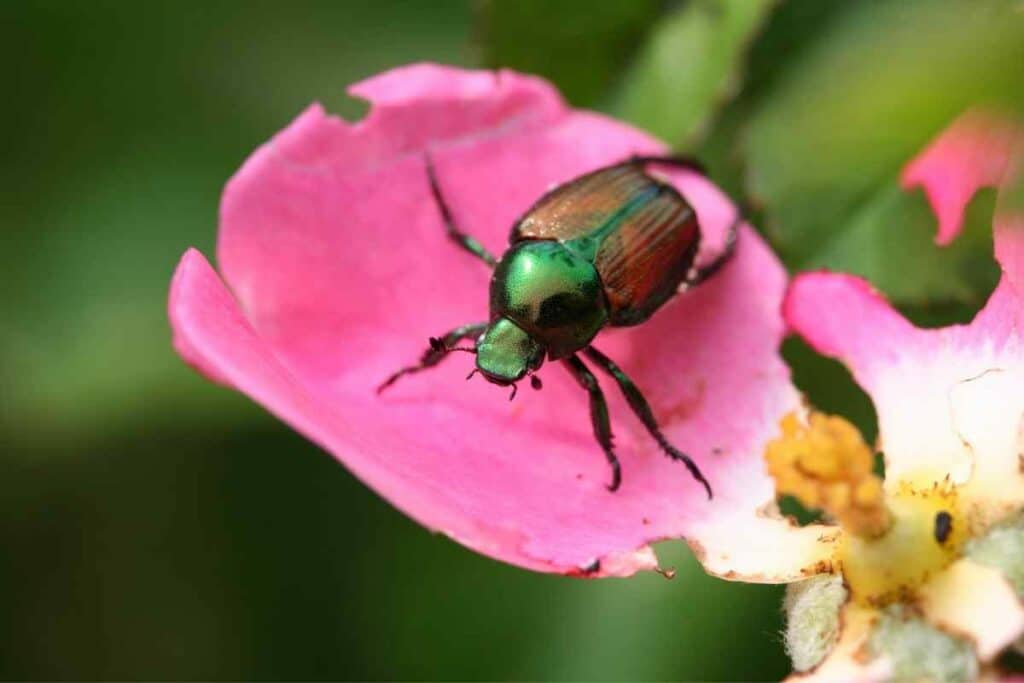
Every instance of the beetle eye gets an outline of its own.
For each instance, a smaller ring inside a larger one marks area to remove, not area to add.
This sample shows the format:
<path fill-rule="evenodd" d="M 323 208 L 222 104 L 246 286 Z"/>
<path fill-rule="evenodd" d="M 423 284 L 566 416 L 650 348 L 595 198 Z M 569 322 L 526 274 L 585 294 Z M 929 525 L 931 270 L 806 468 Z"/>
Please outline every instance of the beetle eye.
<path fill-rule="evenodd" d="M 934 525 L 934 537 L 939 544 L 944 544 L 951 534 L 953 521 L 951 514 L 943 510 L 936 514 Z"/>

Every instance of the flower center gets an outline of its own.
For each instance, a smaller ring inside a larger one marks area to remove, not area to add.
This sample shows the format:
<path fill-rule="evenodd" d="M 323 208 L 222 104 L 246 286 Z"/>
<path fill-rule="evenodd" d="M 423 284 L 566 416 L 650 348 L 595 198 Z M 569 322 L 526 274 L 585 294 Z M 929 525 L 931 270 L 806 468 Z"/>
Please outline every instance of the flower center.
<path fill-rule="evenodd" d="M 958 555 L 966 535 L 965 523 L 958 509 L 956 490 L 948 481 L 935 481 L 934 477 L 903 480 L 895 487 L 883 488 L 881 479 L 872 472 L 873 455 L 855 427 L 843 418 L 811 412 L 806 425 L 791 413 L 782 420 L 782 436 L 768 444 L 765 454 L 768 470 L 775 481 L 777 494 L 792 495 L 806 507 L 819 509 L 838 522 L 844 532 L 834 557 L 854 598 L 862 604 L 882 605 L 908 596 L 934 573 L 951 563 Z"/>
<path fill-rule="evenodd" d="M 845 534 L 838 548 L 838 562 L 855 599 L 863 603 L 879 605 L 910 597 L 915 588 L 957 558 L 966 535 L 962 517 L 958 511 L 956 490 L 946 482 L 928 482 L 918 487 L 909 482 L 901 482 L 897 490 L 887 495 L 887 503 L 892 515 L 892 524 L 885 534 L 877 538 L 865 538 L 850 534 Z"/>

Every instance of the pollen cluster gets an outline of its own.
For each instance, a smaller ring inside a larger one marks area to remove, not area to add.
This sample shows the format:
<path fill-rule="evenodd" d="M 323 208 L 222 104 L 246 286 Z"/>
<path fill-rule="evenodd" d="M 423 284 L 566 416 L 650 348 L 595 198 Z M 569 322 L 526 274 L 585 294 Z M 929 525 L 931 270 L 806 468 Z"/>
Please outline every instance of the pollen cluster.
<path fill-rule="evenodd" d="M 955 487 L 948 480 L 936 481 L 933 476 L 910 477 L 887 489 L 872 471 L 873 454 L 854 426 L 841 417 L 812 412 L 805 423 L 791 413 L 781 423 L 782 435 L 767 446 L 765 457 L 769 472 L 775 481 L 778 495 L 790 494 L 809 508 L 821 509 L 844 530 L 833 560 L 854 600 L 863 605 L 879 606 L 911 597 L 920 585 L 959 556 L 967 534 Z"/>
<path fill-rule="evenodd" d="M 858 536 L 876 538 L 884 534 L 891 524 L 891 517 L 885 502 L 881 479 L 873 473 L 873 455 L 856 428 L 842 417 L 811 412 L 806 425 L 794 414 L 790 412 L 781 422 L 782 436 L 768 444 L 765 454 L 768 471 L 775 481 L 779 495 L 792 495 L 806 507 L 823 510 L 836 520 L 845 531 Z"/>

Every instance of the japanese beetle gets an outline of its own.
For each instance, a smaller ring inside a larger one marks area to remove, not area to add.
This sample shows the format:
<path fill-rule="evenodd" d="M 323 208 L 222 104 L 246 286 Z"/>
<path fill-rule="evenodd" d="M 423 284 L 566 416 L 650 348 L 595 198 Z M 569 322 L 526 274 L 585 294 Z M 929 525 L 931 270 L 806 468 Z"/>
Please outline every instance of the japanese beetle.
<path fill-rule="evenodd" d="M 611 492 L 621 485 L 621 468 L 613 449 L 608 407 L 596 378 L 580 357 L 580 353 L 615 380 L 636 415 L 669 458 L 682 462 L 712 497 L 711 487 L 691 458 L 671 445 L 661 432 L 646 399 L 629 377 L 610 359 L 590 344 L 603 327 L 633 326 L 643 323 L 674 295 L 699 284 L 719 270 L 734 252 L 739 216 L 730 229 L 725 250 L 712 262 L 699 268 L 694 265 L 702 233 L 695 210 L 676 188 L 646 173 L 647 165 L 658 164 L 703 172 L 698 162 L 683 157 L 634 157 L 578 177 L 547 192 L 512 226 L 509 249 L 498 260 L 478 241 L 458 228 L 443 196 L 430 158 L 425 159 L 428 182 L 450 239 L 492 268 L 489 321 L 460 326 L 431 341 L 419 363 L 395 371 L 377 390 L 382 391 L 404 375 L 435 366 L 453 349 L 475 353 L 477 371 L 494 384 L 513 387 L 511 399 L 518 381 L 528 377 L 536 390 L 542 385 L 534 374 L 545 360 L 560 360 L 589 396 L 593 430 L 612 470 Z M 458 347 L 460 341 L 474 339 L 474 347 Z"/>

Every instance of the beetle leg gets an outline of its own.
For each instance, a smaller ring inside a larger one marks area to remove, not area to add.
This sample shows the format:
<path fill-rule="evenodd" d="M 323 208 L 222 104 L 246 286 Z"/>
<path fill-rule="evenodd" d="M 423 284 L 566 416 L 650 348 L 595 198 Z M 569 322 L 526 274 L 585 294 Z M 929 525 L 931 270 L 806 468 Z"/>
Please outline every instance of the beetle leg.
<path fill-rule="evenodd" d="M 606 487 L 613 492 L 618 489 L 621 483 L 621 470 L 619 462 L 613 450 L 611 429 L 608 409 L 606 400 L 595 376 L 577 356 L 574 355 L 562 361 L 580 386 L 588 392 L 590 400 L 590 408 L 591 418 L 594 434 L 604 453 L 612 470 L 612 483 Z"/>
<path fill-rule="evenodd" d="M 449 237 L 459 246 L 492 267 L 496 265 L 497 259 L 476 239 L 458 229 L 452 216 L 450 209 L 441 192 L 432 161 L 428 153 L 426 157 L 426 166 L 431 192 L 438 206 Z"/>
<path fill-rule="evenodd" d="M 705 487 L 709 499 L 712 498 L 712 489 L 698 467 L 689 456 L 675 448 L 664 436 L 657 424 L 649 404 L 633 381 L 609 358 L 592 346 L 588 346 L 584 351 L 588 358 L 604 371 L 614 378 L 623 394 L 634 412 L 663 450 L 671 459 L 683 462 L 695 479 Z"/>
<path fill-rule="evenodd" d="M 419 362 L 415 365 L 404 367 L 390 375 L 377 389 L 378 394 L 393 384 L 401 377 L 407 374 L 412 374 L 437 365 L 453 349 L 454 345 L 463 340 L 479 336 L 487 328 L 487 323 L 475 323 L 461 326 L 450 331 L 441 337 L 430 339 L 430 348 L 423 353 Z"/>
<path fill-rule="evenodd" d="M 693 157 L 681 156 L 657 156 L 635 155 L 625 163 L 646 164 L 660 164 L 693 171 L 703 176 L 707 175 L 706 169 L 700 161 Z"/>
<path fill-rule="evenodd" d="M 737 243 L 739 226 L 743 221 L 743 214 L 741 210 L 738 216 L 729 229 L 724 247 L 721 253 L 709 264 L 700 268 L 693 268 L 683 283 L 683 290 L 689 289 L 702 283 L 718 272 L 725 264 L 734 255 Z"/>

